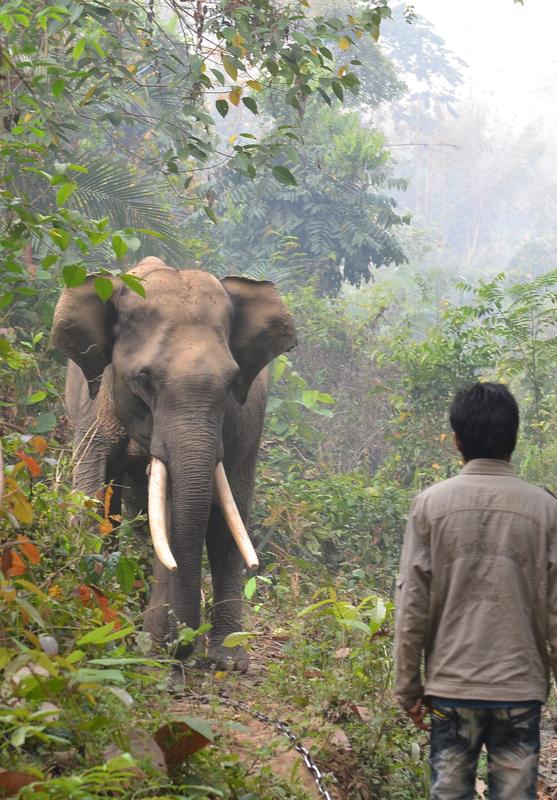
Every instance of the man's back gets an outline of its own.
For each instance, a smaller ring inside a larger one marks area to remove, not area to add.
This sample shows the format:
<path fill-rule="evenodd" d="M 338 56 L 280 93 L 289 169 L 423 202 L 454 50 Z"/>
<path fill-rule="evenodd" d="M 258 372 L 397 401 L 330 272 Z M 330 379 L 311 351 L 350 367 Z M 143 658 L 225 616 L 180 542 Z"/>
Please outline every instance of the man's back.
<path fill-rule="evenodd" d="M 547 659 L 546 655 L 548 558 L 557 545 L 557 501 L 549 493 L 518 478 L 506 462 L 488 459 L 477 459 L 468 463 L 459 476 L 432 486 L 417 497 L 412 511 L 413 521 L 429 552 L 431 579 L 428 614 L 428 635 L 425 645 L 426 671 L 425 694 L 481 700 L 545 700 L 547 693 Z M 410 577 L 401 574 L 402 582 Z"/>

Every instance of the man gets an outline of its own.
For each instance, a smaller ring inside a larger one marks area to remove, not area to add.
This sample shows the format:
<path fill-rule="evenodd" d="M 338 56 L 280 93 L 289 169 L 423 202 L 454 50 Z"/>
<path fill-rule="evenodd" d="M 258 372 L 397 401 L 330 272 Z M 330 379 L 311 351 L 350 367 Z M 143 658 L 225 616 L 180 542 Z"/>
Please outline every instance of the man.
<path fill-rule="evenodd" d="M 450 411 L 450 422 L 465 465 L 458 476 L 429 487 L 414 499 L 406 531 L 396 596 L 395 641 L 395 698 L 418 726 L 425 729 L 424 714 L 431 712 L 431 761 L 432 784 L 430 800 L 473 800 L 477 758 L 483 745 L 488 749 L 489 800 L 533 800 L 536 796 L 540 710 L 548 691 L 548 667 L 557 673 L 557 501 L 549 492 L 518 479 L 509 463 L 515 447 L 520 414 L 515 399 L 503 384 L 480 383 L 457 393 Z M 421 677 L 421 657 L 425 660 L 425 685 Z"/>

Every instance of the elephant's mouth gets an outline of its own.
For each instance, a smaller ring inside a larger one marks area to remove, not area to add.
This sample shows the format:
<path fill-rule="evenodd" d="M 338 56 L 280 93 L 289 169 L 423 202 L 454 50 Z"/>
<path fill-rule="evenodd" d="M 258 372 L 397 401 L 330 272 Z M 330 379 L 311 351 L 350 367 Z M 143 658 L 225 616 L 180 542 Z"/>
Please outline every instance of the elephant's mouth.
<path fill-rule="evenodd" d="M 148 500 L 149 524 L 154 549 L 159 561 L 169 570 L 174 572 L 177 568 L 177 564 L 172 552 L 169 541 L 167 519 L 167 497 L 168 475 L 166 466 L 162 461 L 153 456 L 150 463 Z M 223 515 L 231 533 L 249 569 L 259 567 L 259 561 L 239 512 L 230 487 L 222 461 L 219 461 L 215 469 L 215 493 Z"/>

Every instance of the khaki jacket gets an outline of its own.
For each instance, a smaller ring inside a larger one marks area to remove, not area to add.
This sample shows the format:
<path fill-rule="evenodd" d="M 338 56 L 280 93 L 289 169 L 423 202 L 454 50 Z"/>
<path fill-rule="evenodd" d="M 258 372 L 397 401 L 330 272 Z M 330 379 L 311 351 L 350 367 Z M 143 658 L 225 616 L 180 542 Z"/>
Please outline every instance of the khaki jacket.
<path fill-rule="evenodd" d="M 395 628 L 395 698 L 405 710 L 411 707 L 418 698 L 431 695 L 449 698 L 510 701 L 547 700 L 549 666 L 557 676 L 557 501 L 551 494 L 518 478 L 509 464 L 500 460 L 480 459 L 470 461 L 456 477 L 431 486 L 414 499 L 407 526 L 396 593 Z M 425 663 L 425 685 L 421 675 L 422 655 Z"/>

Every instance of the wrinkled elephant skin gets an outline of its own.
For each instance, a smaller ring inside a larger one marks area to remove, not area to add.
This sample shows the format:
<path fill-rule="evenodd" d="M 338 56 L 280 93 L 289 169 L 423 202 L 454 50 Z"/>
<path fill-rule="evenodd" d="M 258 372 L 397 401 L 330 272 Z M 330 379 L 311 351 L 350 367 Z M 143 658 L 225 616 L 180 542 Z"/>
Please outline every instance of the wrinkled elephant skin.
<path fill-rule="evenodd" d="M 146 258 L 132 272 L 143 280 L 145 299 L 114 277 L 112 297 L 105 303 L 96 294 L 92 276 L 81 286 L 65 289 L 55 310 L 52 343 L 69 358 L 65 399 L 75 431 L 74 486 L 92 497 L 111 481 L 114 486 L 111 513 L 119 513 L 123 485 L 126 503 L 134 515 L 147 510 L 147 465 L 153 456 L 165 465 L 168 476 L 170 546 L 177 566 L 171 573 L 155 556 L 154 582 L 144 624 L 158 646 L 175 639 L 177 623 L 197 629 L 200 623 L 201 568 L 202 550 L 206 542 L 213 583 L 209 655 L 219 668 L 247 669 L 247 655 L 239 648 L 223 648 L 222 641 L 229 632 L 241 630 L 242 560 L 214 498 L 214 468 L 222 459 L 240 515 L 247 525 L 254 484 L 254 470 L 263 423 L 267 383 L 266 364 L 297 343 L 291 317 L 271 283 L 235 277 L 219 279 L 198 270 L 175 270 L 156 258 Z M 189 648 L 179 648 L 179 658 L 189 655 Z"/>

